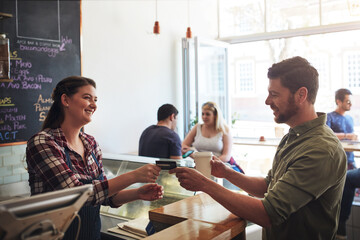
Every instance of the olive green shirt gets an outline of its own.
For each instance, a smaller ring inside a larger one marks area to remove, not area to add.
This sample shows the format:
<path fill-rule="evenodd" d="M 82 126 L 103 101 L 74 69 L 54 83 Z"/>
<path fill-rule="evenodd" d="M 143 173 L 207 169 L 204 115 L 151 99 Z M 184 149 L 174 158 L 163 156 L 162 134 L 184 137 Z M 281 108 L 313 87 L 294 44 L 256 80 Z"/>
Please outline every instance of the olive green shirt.
<path fill-rule="evenodd" d="M 271 221 L 272 226 L 263 230 L 263 239 L 279 240 L 286 239 L 296 240 L 323 239 L 328 240 L 335 239 L 341 200 L 346 173 L 346 167 L 347 163 L 345 153 L 341 144 L 330 128 L 325 124 L 326 120 L 326 114 L 322 113 L 318 113 L 318 118 L 307 122 L 303 124 L 290 129 L 288 134 L 284 136 L 279 145 L 273 161 L 273 165 L 266 178 L 268 189 L 262 202 Z"/>

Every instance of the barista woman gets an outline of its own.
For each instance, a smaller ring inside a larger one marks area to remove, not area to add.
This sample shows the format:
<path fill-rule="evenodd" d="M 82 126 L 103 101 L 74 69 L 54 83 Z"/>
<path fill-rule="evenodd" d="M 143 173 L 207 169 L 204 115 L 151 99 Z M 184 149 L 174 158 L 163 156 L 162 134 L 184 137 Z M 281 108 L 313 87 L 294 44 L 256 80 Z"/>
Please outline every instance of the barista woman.
<path fill-rule="evenodd" d="M 196 124 L 189 133 L 184 140 L 182 144 L 182 151 L 185 152 L 193 147 L 200 152 L 205 152 L 203 151 L 211 152 L 221 160 L 225 163 L 229 163 L 233 169 L 239 172 L 243 172 L 241 168 L 239 167 L 231 156 L 232 139 L 230 131 L 223 118 L 222 113 L 220 109 L 215 102 L 205 102 L 202 107 L 202 116 L 203 124 Z"/>
<path fill-rule="evenodd" d="M 83 128 L 91 119 L 97 107 L 96 86 L 95 82 L 89 78 L 73 76 L 64 79 L 58 83 L 52 94 L 53 103 L 46 118 L 41 131 L 32 137 L 27 143 L 26 158 L 28 166 L 31 195 L 88 184 L 93 184 L 93 193 L 79 212 L 81 221 L 75 219 L 66 232 L 64 239 L 74 239 L 79 233 L 78 239 L 100 239 L 100 218 L 99 213 L 100 205 L 109 205 L 113 207 L 118 207 L 125 203 L 138 199 L 147 200 L 154 200 L 162 198 L 163 188 L 155 183 L 160 171 L 158 166 L 149 164 L 137 169 L 108 180 L 105 175 L 102 163 L 102 155 L 98 144 L 93 137 L 83 132 Z M 124 189 L 137 182 L 149 183 L 139 188 L 133 189 Z M 78 234 L 79 221 L 82 223 Z"/>

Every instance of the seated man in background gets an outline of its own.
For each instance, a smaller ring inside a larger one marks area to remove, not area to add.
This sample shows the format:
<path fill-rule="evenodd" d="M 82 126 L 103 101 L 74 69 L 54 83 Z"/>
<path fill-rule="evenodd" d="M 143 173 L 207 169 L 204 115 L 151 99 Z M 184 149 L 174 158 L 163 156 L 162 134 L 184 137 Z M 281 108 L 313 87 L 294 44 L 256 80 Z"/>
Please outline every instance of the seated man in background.
<path fill-rule="evenodd" d="M 335 100 L 337 107 L 333 112 L 327 114 L 327 120 L 326 124 L 332 129 L 337 137 L 341 140 L 356 140 L 358 136 L 354 133 L 353 122 L 353 118 L 345 113 L 350 110 L 352 105 L 351 98 L 352 94 L 350 90 L 342 88 L 335 92 Z M 346 152 L 348 165 L 348 169 L 355 169 L 356 165 L 354 159 L 354 152 Z"/>
<path fill-rule="evenodd" d="M 327 124 L 334 132 L 337 137 L 341 140 L 347 139 L 352 140 L 356 140 L 357 136 L 354 132 L 353 125 L 354 125 L 352 116 L 346 114 L 346 112 L 351 110 L 352 103 L 351 98 L 352 94 L 350 90 L 342 88 L 336 91 L 335 95 L 335 99 L 337 107 L 335 111 L 327 114 Z M 360 169 L 357 169 L 354 159 L 354 152 L 346 152 L 348 165 L 348 169 L 346 177 L 345 185 L 341 203 L 341 208 L 339 220 L 339 224 L 337 234 L 337 239 L 346 239 L 346 222 L 351 214 L 351 210 L 356 188 L 360 187 Z"/>
<path fill-rule="evenodd" d="M 163 104 L 158 110 L 157 114 L 158 124 L 150 126 L 144 130 L 140 138 L 139 145 L 139 156 L 143 156 L 152 157 L 162 158 L 181 159 L 181 141 L 178 135 L 174 130 L 176 128 L 178 111 L 173 105 L 169 104 Z"/>

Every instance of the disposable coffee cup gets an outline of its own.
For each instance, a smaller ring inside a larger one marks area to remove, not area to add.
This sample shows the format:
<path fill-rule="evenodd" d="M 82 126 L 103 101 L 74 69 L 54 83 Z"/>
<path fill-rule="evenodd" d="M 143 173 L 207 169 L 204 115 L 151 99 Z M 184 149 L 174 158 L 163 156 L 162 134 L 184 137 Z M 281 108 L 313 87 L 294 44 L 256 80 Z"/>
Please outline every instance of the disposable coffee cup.
<path fill-rule="evenodd" d="M 195 163 L 196 169 L 200 172 L 205 176 L 209 178 L 211 177 L 211 168 L 210 161 L 212 158 L 212 152 L 195 152 L 193 155 Z"/>

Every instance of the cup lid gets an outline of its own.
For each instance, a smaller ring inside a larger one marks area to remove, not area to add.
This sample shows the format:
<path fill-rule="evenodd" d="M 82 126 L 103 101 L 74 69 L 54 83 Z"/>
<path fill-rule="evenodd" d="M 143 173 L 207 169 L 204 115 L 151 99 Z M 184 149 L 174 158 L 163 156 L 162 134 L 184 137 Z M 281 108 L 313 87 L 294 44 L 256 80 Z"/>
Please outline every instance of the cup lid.
<path fill-rule="evenodd" d="M 195 152 L 194 155 L 194 157 L 212 157 L 213 153 L 212 155 L 212 152 Z"/>

